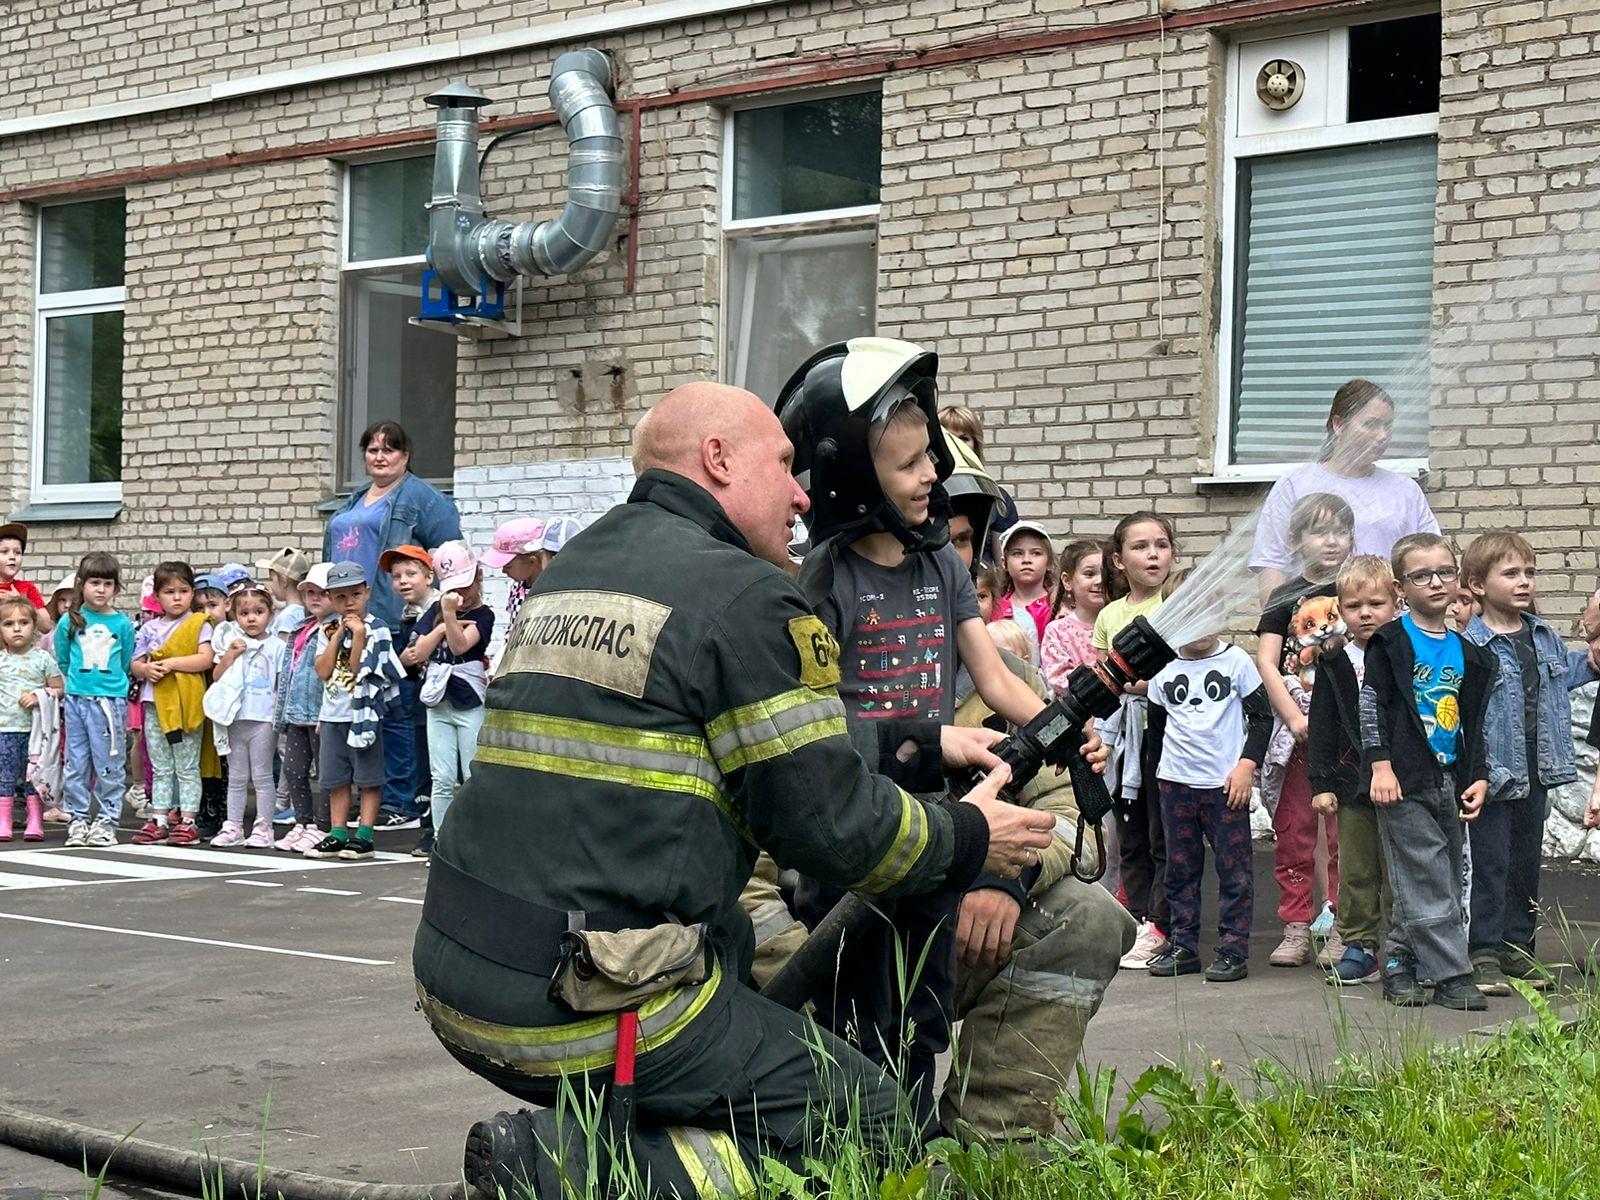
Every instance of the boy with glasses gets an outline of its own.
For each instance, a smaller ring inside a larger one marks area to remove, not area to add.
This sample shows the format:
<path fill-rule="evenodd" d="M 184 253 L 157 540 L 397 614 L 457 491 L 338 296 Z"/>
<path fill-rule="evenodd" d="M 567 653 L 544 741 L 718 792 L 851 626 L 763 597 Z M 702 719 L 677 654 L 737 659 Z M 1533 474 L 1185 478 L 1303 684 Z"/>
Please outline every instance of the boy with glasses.
<path fill-rule="evenodd" d="M 1489 786 L 1482 723 L 1489 686 L 1498 671 L 1494 657 L 1450 628 L 1448 610 L 1457 593 L 1458 566 L 1449 544 L 1437 534 L 1415 534 L 1398 541 L 1391 558 L 1400 596 L 1410 611 L 1374 632 L 1367 649 L 1359 706 L 1364 763 L 1371 769 L 1371 796 L 1390 877 L 1394 912 L 1383 987 L 1385 999 L 1399 1006 L 1425 1005 L 1430 997 L 1419 980 L 1434 980 L 1433 1003 L 1460 1010 L 1482 1010 L 1487 1004 L 1473 981 L 1460 889 L 1465 822 L 1477 818 Z"/>

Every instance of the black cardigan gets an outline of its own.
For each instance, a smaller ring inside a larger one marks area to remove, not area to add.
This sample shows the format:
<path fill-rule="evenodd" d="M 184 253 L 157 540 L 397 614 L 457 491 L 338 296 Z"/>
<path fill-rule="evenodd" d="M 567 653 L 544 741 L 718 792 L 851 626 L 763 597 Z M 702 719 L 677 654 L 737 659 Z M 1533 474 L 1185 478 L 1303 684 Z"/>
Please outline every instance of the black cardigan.
<path fill-rule="evenodd" d="M 1318 662 L 1316 679 L 1309 710 L 1307 746 L 1309 780 L 1314 794 L 1333 793 L 1342 805 L 1367 795 L 1370 775 L 1363 765 L 1359 709 L 1359 685 L 1352 662 L 1343 650 L 1323 656 Z"/>
<path fill-rule="evenodd" d="M 1443 782 L 1441 767 L 1432 751 L 1415 702 L 1414 684 L 1415 658 L 1409 637 L 1398 619 L 1376 630 L 1367 647 L 1360 703 L 1364 766 L 1389 761 L 1403 792 L 1440 787 Z M 1482 732 L 1489 687 L 1499 668 L 1492 653 L 1462 638 L 1464 673 L 1459 699 L 1460 719 L 1454 772 L 1456 785 L 1463 789 L 1476 781 L 1487 781 L 1486 749 Z"/>

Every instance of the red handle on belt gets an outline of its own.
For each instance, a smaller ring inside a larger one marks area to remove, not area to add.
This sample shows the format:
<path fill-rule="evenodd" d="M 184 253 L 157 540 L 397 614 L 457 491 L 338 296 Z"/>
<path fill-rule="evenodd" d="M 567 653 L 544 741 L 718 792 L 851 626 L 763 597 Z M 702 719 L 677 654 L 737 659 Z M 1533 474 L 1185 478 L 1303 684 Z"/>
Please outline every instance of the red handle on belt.
<path fill-rule="evenodd" d="M 617 1046 L 614 1076 L 614 1084 L 618 1086 L 631 1086 L 634 1082 L 635 1057 L 638 1027 L 637 1011 L 632 1010 L 620 1012 L 618 1019 Z"/>

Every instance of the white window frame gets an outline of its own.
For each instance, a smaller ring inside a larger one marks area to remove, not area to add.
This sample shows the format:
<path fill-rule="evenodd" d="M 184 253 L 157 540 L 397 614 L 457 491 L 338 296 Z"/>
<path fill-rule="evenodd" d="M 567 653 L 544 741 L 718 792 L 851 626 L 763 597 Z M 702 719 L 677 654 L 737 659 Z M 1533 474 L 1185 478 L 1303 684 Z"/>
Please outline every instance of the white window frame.
<path fill-rule="evenodd" d="M 335 471 L 335 489 L 342 494 L 363 486 L 360 476 L 348 475 L 346 457 L 354 431 L 365 429 L 370 423 L 366 387 L 357 387 L 358 366 L 352 364 L 346 343 L 347 295 L 346 281 L 351 277 L 386 274 L 428 266 L 426 254 L 365 260 L 351 260 L 351 183 L 353 168 L 384 161 L 429 157 L 412 151 L 342 161 L 341 201 L 339 314 L 340 386 Z M 448 488 L 453 481 L 446 478 L 428 480 L 431 484 Z M 359 327 L 358 337 L 365 338 L 369 331 L 363 321 Z M 355 420 L 358 395 L 361 420 Z M 365 355 L 354 358 L 354 363 L 365 362 Z"/>
<path fill-rule="evenodd" d="M 1228 44 L 1222 110 L 1224 124 L 1221 223 L 1220 319 L 1216 344 L 1217 396 L 1212 474 L 1192 478 L 1195 484 L 1227 484 L 1275 481 L 1303 462 L 1232 464 L 1232 397 L 1238 230 L 1239 179 L 1241 162 L 1257 157 L 1438 135 L 1438 112 L 1269 134 L 1239 135 L 1236 106 L 1242 41 L 1236 40 Z M 1392 10 L 1351 14 L 1337 25 L 1323 21 L 1314 26 L 1291 26 L 1274 32 L 1283 36 L 1326 30 L 1329 34 L 1329 111 L 1348 111 L 1348 57 L 1349 27 L 1437 12 L 1437 6 L 1414 5 Z M 1427 457 L 1380 460 L 1379 466 L 1416 477 L 1428 471 Z M 1249 43 L 1274 35 L 1263 31 L 1253 31 Z"/>
<path fill-rule="evenodd" d="M 749 354 L 748 316 L 730 312 L 727 303 L 732 268 L 732 243 L 745 238 L 778 235 L 795 236 L 866 232 L 876 241 L 881 204 L 866 205 L 753 218 L 734 219 L 735 127 L 737 113 L 767 108 L 784 107 L 809 101 L 881 92 L 878 83 L 864 85 L 803 89 L 735 100 L 724 108 L 720 209 L 722 252 L 719 294 L 724 298 L 718 350 L 719 378 L 729 382 L 744 375 L 742 369 L 736 374 L 729 359 L 731 323 L 736 320 L 746 327 L 740 341 L 741 355 Z M 876 329 L 876 302 L 873 322 Z"/>
<path fill-rule="evenodd" d="M 32 413 L 30 447 L 30 499 L 36 503 L 70 503 L 121 502 L 122 481 L 74 484 L 49 484 L 45 482 L 45 452 L 47 384 L 47 327 L 48 319 L 126 310 L 126 286 L 121 286 L 48 293 L 42 292 L 44 228 L 45 213 L 50 209 L 112 197 L 94 196 L 40 205 L 35 215 L 34 294 L 34 327 L 31 394 Z M 124 247 L 124 272 L 126 268 L 126 251 Z"/>

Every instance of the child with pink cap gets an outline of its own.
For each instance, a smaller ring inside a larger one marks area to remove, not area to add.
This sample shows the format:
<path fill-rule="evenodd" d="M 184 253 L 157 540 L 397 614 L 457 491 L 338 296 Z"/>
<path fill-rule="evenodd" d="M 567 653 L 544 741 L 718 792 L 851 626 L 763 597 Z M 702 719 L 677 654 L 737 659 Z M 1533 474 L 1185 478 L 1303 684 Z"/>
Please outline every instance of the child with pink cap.
<path fill-rule="evenodd" d="M 504 523 L 495 530 L 492 548 L 482 556 L 481 565 L 500 570 L 512 581 L 507 616 L 508 621 L 514 620 L 529 587 L 538 577 L 544 567 L 543 542 L 546 523 L 541 517 L 521 516 Z"/>
<path fill-rule="evenodd" d="M 459 777 L 467 780 L 485 715 L 484 699 L 488 678 L 487 652 L 495 621 L 494 612 L 483 603 L 481 566 L 464 542 L 450 541 L 431 551 L 440 595 L 415 624 L 416 639 L 401 657 L 405 666 L 427 664 L 419 700 L 427 707 L 428 748 L 432 775 L 432 820 L 436 834 L 442 829 Z"/>

